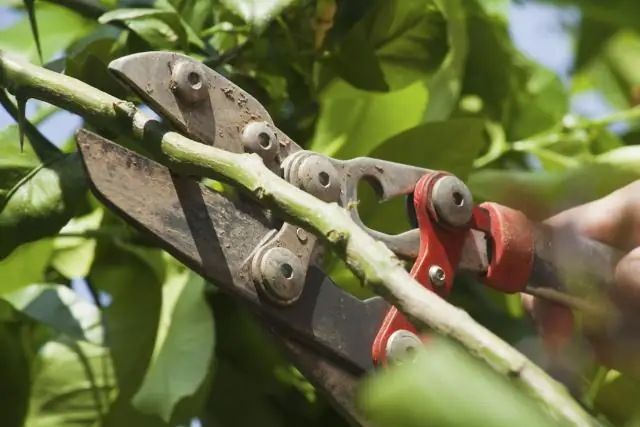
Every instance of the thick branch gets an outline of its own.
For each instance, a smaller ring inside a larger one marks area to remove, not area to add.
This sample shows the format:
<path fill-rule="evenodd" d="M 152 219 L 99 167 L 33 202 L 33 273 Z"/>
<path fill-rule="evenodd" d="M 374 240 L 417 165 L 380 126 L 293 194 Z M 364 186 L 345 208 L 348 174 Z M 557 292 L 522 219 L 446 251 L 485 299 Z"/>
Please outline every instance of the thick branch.
<path fill-rule="evenodd" d="M 539 402 L 544 409 L 562 425 L 581 426 L 592 425 L 596 422 L 569 396 L 564 387 L 550 378 L 537 366 L 494 334 L 474 321 L 467 313 L 453 306 L 415 282 L 392 252 L 382 243 L 375 240 L 352 221 L 347 211 L 335 204 L 326 204 L 281 179 L 268 170 L 257 155 L 232 153 L 197 143 L 178 134 L 163 129 L 159 123 L 147 117 L 130 103 L 126 103 L 74 79 L 7 57 L 0 52 L 0 85 L 33 98 L 43 100 L 71 111 L 107 128 L 116 129 L 134 136 L 154 146 L 164 163 L 181 170 L 230 182 L 251 194 L 261 203 L 277 211 L 283 218 L 320 236 L 341 255 L 351 270 L 363 283 L 388 300 L 418 325 L 426 326 L 457 341 L 473 355 L 489 364 L 494 370 L 508 377 L 527 394 Z"/>

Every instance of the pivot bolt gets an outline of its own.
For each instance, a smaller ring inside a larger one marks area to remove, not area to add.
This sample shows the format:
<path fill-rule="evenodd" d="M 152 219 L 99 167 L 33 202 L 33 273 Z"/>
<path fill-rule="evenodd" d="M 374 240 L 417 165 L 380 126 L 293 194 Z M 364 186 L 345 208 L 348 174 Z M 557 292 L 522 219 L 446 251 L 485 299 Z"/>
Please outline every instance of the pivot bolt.
<path fill-rule="evenodd" d="M 391 363 L 399 363 L 410 360 L 413 356 L 415 352 L 422 344 L 422 340 L 415 334 L 405 329 L 401 329 L 394 332 L 388 339 L 385 351 L 387 360 Z"/>
<path fill-rule="evenodd" d="M 287 305 L 296 301 L 302 293 L 304 282 L 304 276 L 302 266 L 298 257 L 287 249 L 280 247 L 275 247 L 266 251 L 260 260 L 259 264 L 261 279 L 260 286 L 266 296 L 270 298 L 274 303 Z"/>
<path fill-rule="evenodd" d="M 256 153 L 263 157 L 277 153 L 277 142 L 275 132 L 264 122 L 252 122 L 245 126 L 241 137 L 244 147 L 250 152 Z"/>
<path fill-rule="evenodd" d="M 172 71 L 172 83 L 171 88 L 179 98 L 186 102 L 193 103 L 198 103 L 205 99 L 208 93 L 207 86 L 203 72 L 201 68 L 198 64 L 190 62 L 182 61 L 175 65 Z"/>
<path fill-rule="evenodd" d="M 434 185 L 431 196 L 432 203 L 439 219 L 452 226 L 457 227 L 461 227 L 467 224 L 471 219 L 473 212 L 473 202 L 471 193 L 467 186 L 459 178 L 452 176 L 446 176 L 439 179 Z"/>
<path fill-rule="evenodd" d="M 430 281 L 433 285 L 437 287 L 441 287 L 445 285 L 446 275 L 444 271 L 440 266 L 436 265 L 432 265 L 429 269 L 428 274 Z"/>
<path fill-rule="evenodd" d="M 339 202 L 341 193 L 341 185 L 338 172 L 333 165 L 331 161 L 322 156 L 313 154 L 306 157 L 302 160 L 297 170 L 297 179 L 300 187 L 307 192 L 325 202 Z"/>

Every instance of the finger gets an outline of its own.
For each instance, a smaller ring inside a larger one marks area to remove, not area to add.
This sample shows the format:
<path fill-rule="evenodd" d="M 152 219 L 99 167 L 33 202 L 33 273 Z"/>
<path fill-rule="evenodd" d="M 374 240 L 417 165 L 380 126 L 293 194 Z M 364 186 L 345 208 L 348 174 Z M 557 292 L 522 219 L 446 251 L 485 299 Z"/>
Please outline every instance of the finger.
<path fill-rule="evenodd" d="M 612 295 L 618 305 L 624 310 L 631 312 L 637 312 L 640 307 L 640 246 L 625 255 L 617 265 L 614 278 L 616 283 L 616 287 Z"/>
<path fill-rule="evenodd" d="M 522 301 L 524 309 L 534 322 L 539 332 L 545 349 L 550 356 L 562 354 L 571 341 L 575 325 L 573 315 L 570 309 L 555 303 L 528 295 L 522 295 Z"/>

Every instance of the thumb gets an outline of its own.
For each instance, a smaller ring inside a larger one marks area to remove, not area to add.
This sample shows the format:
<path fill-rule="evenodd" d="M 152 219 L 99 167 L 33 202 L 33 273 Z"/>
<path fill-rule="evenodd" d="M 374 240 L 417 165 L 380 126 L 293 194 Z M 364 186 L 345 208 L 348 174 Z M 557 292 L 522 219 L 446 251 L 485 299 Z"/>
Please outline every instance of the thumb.
<path fill-rule="evenodd" d="M 622 258 L 616 267 L 615 274 L 615 281 L 616 285 L 612 292 L 612 296 L 617 304 L 624 310 L 633 311 L 640 309 L 640 247 L 637 247 Z"/>

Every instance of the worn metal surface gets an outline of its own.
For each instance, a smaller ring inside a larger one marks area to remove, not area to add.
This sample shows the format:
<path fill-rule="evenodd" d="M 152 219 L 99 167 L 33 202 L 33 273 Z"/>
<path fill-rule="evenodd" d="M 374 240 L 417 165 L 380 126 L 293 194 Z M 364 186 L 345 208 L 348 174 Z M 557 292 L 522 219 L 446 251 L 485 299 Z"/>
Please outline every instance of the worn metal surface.
<path fill-rule="evenodd" d="M 438 180 L 433 187 L 431 198 L 431 202 L 439 220 L 443 221 L 447 224 L 456 227 L 466 226 L 472 217 L 474 204 L 471 193 L 467 186 L 458 178 L 454 176 L 446 176 Z"/>
<path fill-rule="evenodd" d="M 296 302 L 286 307 L 277 307 L 256 292 L 249 270 L 249 261 L 253 252 L 274 230 L 265 213 L 256 205 L 240 201 L 233 201 L 193 180 L 177 178 L 165 167 L 86 130 L 80 130 L 77 135 L 78 146 L 95 195 L 134 227 L 154 237 L 162 247 L 194 271 L 247 303 L 273 321 L 288 329 L 295 338 L 331 357 L 339 358 L 346 368 L 358 373 L 373 368 L 370 353 L 371 344 L 388 304 L 380 298 L 361 301 L 339 288 L 315 265 L 309 265 L 302 294 Z"/>

